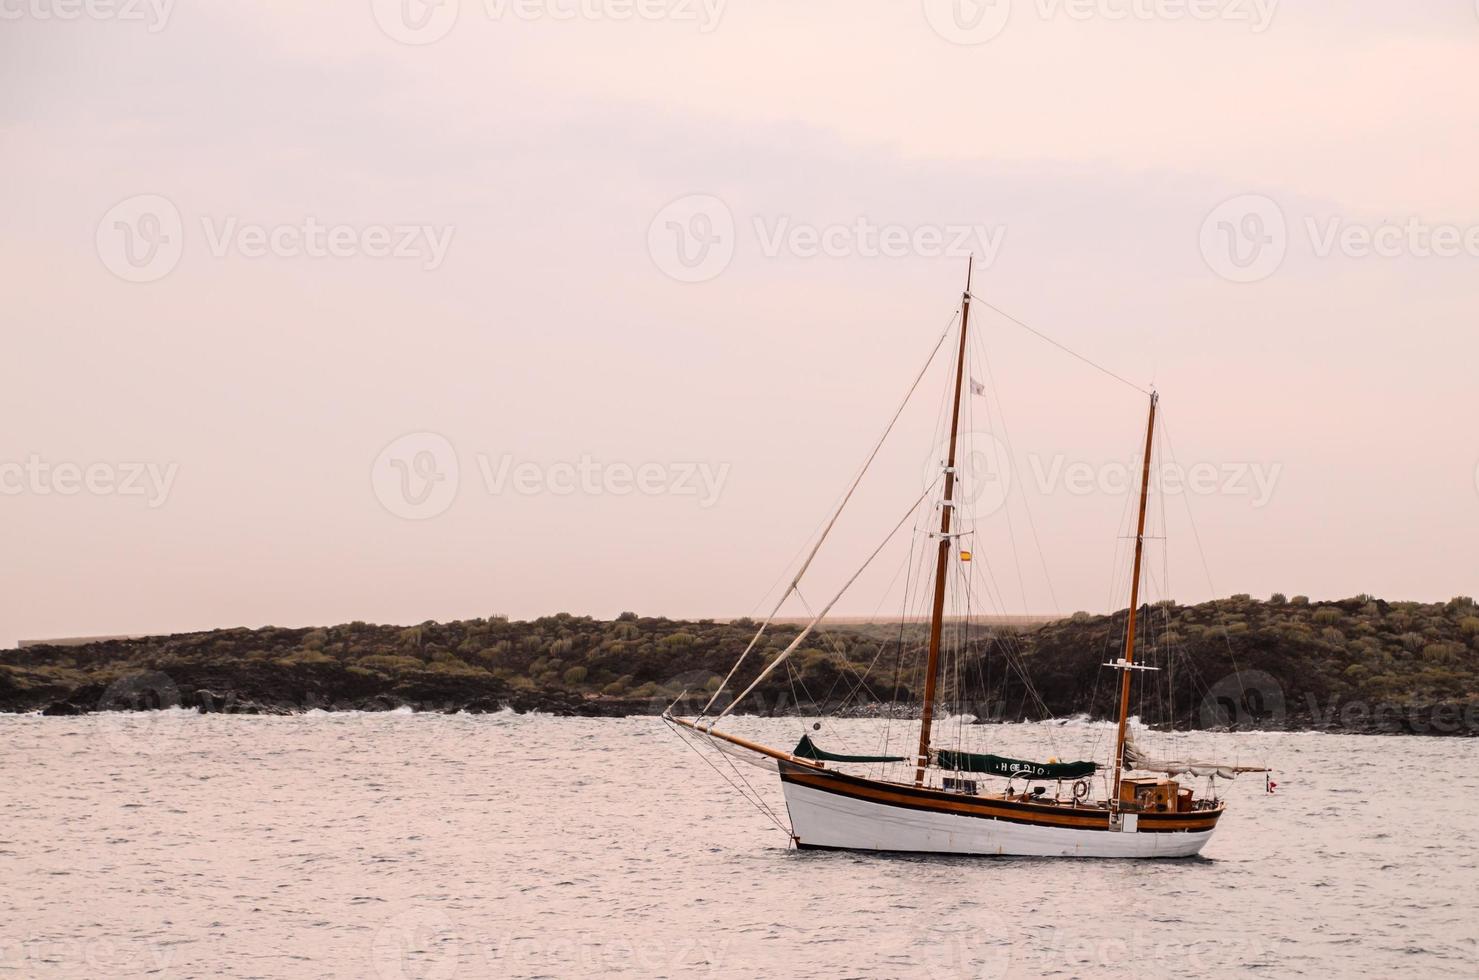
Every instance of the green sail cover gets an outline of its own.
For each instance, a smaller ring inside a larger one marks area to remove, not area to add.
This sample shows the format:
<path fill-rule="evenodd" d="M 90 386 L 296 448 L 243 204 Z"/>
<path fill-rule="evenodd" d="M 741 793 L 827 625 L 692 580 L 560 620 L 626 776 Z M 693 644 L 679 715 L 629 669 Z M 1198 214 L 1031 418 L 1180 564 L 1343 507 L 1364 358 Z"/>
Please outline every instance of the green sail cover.
<path fill-rule="evenodd" d="M 978 754 L 941 750 L 936 753 L 938 768 L 964 772 L 984 773 L 1010 777 L 1017 776 L 1051 779 L 1075 779 L 1091 775 L 1099 768 L 1095 762 L 1038 763 L 985 754 Z"/>
<path fill-rule="evenodd" d="M 886 756 L 851 755 L 835 754 L 821 749 L 815 745 L 807 735 L 803 736 L 791 755 L 809 760 L 851 763 L 879 763 L 907 761 L 906 757 Z"/>

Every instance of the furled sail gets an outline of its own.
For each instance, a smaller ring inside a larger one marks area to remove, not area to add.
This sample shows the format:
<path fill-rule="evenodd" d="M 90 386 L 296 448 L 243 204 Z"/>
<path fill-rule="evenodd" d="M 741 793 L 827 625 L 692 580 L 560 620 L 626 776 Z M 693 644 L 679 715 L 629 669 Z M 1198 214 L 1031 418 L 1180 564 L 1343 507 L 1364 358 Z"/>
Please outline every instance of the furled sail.
<path fill-rule="evenodd" d="M 1205 760 L 1182 760 L 1154 758 L 1142 751 L 1131 736 L 1127 733 L 1124 748 L 1124 764 L 1126 769 L 1165 773 L 1170 775 L 1217 776 L 1224 778 L 1234 778 L 1238 773 L 1255 772 L 1267 772 L 1267 768 L 1245 766 Z"/>
<path fill-rule="evenodd" d="M 883 763 L 907 761 L 906 757 L 894 756 L 849 755 L 832 753 L 817 747 L 807 735 L 803 734 L 792 755 L 796 757 L 818 761 L 826 761 L 848 763 Z"/>
<path fill-rule="evenodd" d="M 976 754 L 945 750 L 939 750 L 933 753 L 934 762 L 940 768 L 952 771 L 982 773 L 1011 777 L 1016 776 L 1051 779 L 1075 779 L 1094 774 L 1098 767 L 1095 762 L 1053 762 L 1041 763 L 1014 759 L 987 754 Z"/>

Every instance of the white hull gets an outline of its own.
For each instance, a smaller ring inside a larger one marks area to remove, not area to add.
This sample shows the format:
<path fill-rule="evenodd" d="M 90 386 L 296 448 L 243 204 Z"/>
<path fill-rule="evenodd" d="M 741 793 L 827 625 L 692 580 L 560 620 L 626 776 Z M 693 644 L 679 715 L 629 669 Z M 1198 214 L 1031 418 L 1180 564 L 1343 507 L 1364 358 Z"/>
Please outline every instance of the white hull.
<path fill-rule="evenodd" d="M 968 855 L 1127 858 L 1184 858 L 1199 853 L 1214 831 L 1161 832 L 1092 830 L 1036 825 L 986 817 L 936 812 L 869 801 L 827 792 L 793 782 L 783 782 L 783 790 L 798 846 L 858 850 Z"/>

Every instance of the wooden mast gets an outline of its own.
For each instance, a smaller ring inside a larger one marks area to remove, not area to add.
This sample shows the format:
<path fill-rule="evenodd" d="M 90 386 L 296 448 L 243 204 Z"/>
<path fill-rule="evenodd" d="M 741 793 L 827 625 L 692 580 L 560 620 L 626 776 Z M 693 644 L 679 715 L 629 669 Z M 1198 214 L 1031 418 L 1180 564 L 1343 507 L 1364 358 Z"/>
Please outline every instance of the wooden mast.
<path fill-rule="evenodd" d="M 1110 808 L 1117 812 L 1126 735 L 1135 642 L 1148 491 L 1158 393 L 1151 392 L 1150 405 L 1143 462 L 1130 598 L 1124 651 L 1119 666 L 1122 672 L 1118 721 L 1118 731 L 1114 756 L 1113 778 L 1110 788 Z"/>
<path fill-rule="evenodd" d="M 956 481 L 956 459 L 958 430 L 967 345 L 967 336 L 971 297 L 970 290 L 973 256 L 968 260 L 967 283 L 963 294 L 960 337 L 948 449 L 941 509 L 940 539 L 937 561 L 923 704 L 915 784 L 922 787 L 929 758 L 932 720 L 936 695 L 946 586 L 952 539 L 950 535 L 954 505 L 953 493 Z"/>

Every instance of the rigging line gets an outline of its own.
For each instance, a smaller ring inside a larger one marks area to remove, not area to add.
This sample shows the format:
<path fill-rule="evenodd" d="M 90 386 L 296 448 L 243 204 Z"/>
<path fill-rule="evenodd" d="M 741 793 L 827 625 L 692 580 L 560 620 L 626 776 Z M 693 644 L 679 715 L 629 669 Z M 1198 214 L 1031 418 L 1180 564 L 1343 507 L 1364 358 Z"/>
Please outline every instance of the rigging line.
<path fill-rule="evenodd" d="M 1116 629 L 1116 620 L 1120 607 L 1120 596 L 1129 594 L 1128 584 L 1132 574 L 1129 558 L 1132 549 L 1124 542 L 1129 538 L 1117 534 L 1115 543 L 1111 549 L 1111 568 L 1109 576 L 1106 604 L 1108 622 L 1101 646 L 1101 654 L 1107 659 L 1110 655 L 1110 649 L 1116 638 L 1123 636 L 1123 625 Z M 1134 528 L 1131 506 L 1134 496 L 1126 491 L 1117 527 Z M 1090 698 L 1090 713 L 1099 693 L 1100 681 L 1104 672 L 1102 668 L 1096 670 Z M 1129 458 L 1133 461 L 1143 450 L 1137 440 L 1132 446 Z M 1111 683 L 1110 694 L 1114 694 L 1115 686 Z"/>
<path fill-rule="evenodd" d="M 707 714 L 789 596 L 795 590 L 850 500 L 892 430 L 951 332 L 960 313 L 955 313 L 952 317 L 904 397 L 846 492 L 789 585 L 783 592 L 771 613 L 765 618 L 750 643 L 699 714 L 699 719 Z"/>
<path fill-rule="evenodd" d="M 754 795 L 760 805 L 776 824 L 780 828 L 790 836 L 794 836 L 793 831 L 786 828 L 768 804 L 765 803 L 759 794 L 744 775 L 738 768 L 732 756 L 721 752 L 728 764 L 735 774 Z"/>
<path fill-rule="evenodd" d="M 939 481 L 937 477 L 910 506 L 902 518 L 839 591 L 813 620 L 801 632 L 759 675 L 751 684 L 715 717 L 709 728 L 721 721 L 747 696 L 774 671 L 776 667 L 787 660 L 791 654 L 807 637 L 861 575 L 895 535 L 914 515 L 921 503 L 931 495 Z"/>
<path fill-rule="evenodd" d="M 1049 719 L 1055 717 L 1038 691 L 1027 670 L 1017 638 L 1004 628 L 998 632 L 998 642 L 1007 666 L 1018 675 L 1023 687 L 1023 703 L 1030 696 L 1045 718 Z M 969 576 L 966 581 L 967 589 L 975 589 Z M 1005 686 L 1002 693 L 1005 702 Z"/>
<path fill-rule="evenodd" d="M 829 631 L 823 630 L 818 635 L 827 641 L 838 656 L 837 673 L 820 701 L 813 701 L 818 709 L 817 717 L 821 717 L 820 713 L 830 701 L 839 683 L 849 674 L 857 677 L 858 683 L 833 711 L 843 711 L 850 703 L 852 696 L 864 688 L 876 701 L 876 696 L 867 683 L 867 674 L 872 666 L 860 673 L 854 667 L 845 646 Z M 809 615 L 816 615 L 798 589 L 796 594 Z M 887 587 L 891 589 L 897 580 L 899 571 L 897 571 Z M 882 604 L 882 599 L 874 612 L 874 617 Z M 881 654 L 882 645 L 878 649 Z M 873 663 L 877 661 L 876 654 Z"/>
<path fill-rule="evenodd" d="M 717 741 L 710 737 L 708 742 L 724 759 L 744 786 L 754 798 L 751 802 L 774 822 L 776 826 L 793 839 L 794 835 L 779 818 L 735 763 L 734 756 L 723 743 Z M 731 781 L 724 777 L 743 797 L 749 800 L 749 796 Z M 663 720 L 676 731 L 678 727 L 668 719 Z M 720 771 L 722 777 L 724 772 Z"/>
<path fill-rule="evenodd" d="M 792 695 L 796 702 L 799 710 L 801 705 L 800 696 L 795 693 L 798 684 L 814 710 L 810 716 L 819 720 L 829 716 L 824 713 L 838 681 L 846 671 L 852 671 L 847 655 L 840 642 L 829 632 L 824 630 L 818 633 L 818 637 L 825 637 L 833 646 L 839 658 L 837 666 L 837 675 L 820 701 L 813 695 L 800 672 L 796 670 L 793 662 L 787 662 L 787 675 L 792 688 Z M 853 752 L 851 736 L 845 733 L 840 736 L 844 747 Z M 798 590 L 797 595 L 810 614 L 812 610 Z M 847 706 L 845 702 L 834 710 L 834 714 Z M 865 680 L 860 680 L 860 684 L 865 685 Z M 803 733 L 805 728 L 803 715 Z"/>
<path fill-rule="evenodd" d="M 1055 613 L 1061 614 L 1062 610 L 1054 588 L 1046 557 L 1031 508 L 1028 494 L 1024 491 L 1020 495 L 1037 552 L 1047 588 Z M 986 341 L 983 335 L 978 334 L 977 338 L 980 345 L 983 365 L 992 389 L 999 392 L 996 385 Z M 1007 426 L 1004 407 L 998 392 L 997 397 L 998 412 L 1002 420 L 1003 434 L 1007 442 L 1008 453 L 1015 461 L 1015 453 Z"/>
<path fill-rule="evenodd" d="M 793 832 L 779 821 L 777 817 L 763 801 L 754 800 L 709 759 L 683 732 L 678 726 L 664 719 L 664 723 L 674 732 L 685 745 L 693 751 L 707 764 L 734 790 L 747 802 L 768 818 L 784 833 L 790 838 Z M 746 780 L 745 786 L 749 785 Z"/>
<path fill-rule="evenodd" d="M 886 640 L 880 640 L 877 645 L 877 649 L 872 660 L 862 673 L 858 675 L 858 682 L 844 698 L 838 710 L 844 710 L 851 705 L 853 700 L 864 688 L 876 703 L 879 697 L 867 683 L 868 677 L 880 659 L 887 645 Z M 905 557 L 904 564 L 896 570 L 885 591 L 884 597 L 880 600 L 870 617 L 870 622 L 878 619 L 884 603 L 898 581 L 900 575 L 905 573 L 912 559 L 913 543 L 911 536 L 910 551 Z M 841 671 L 824 698 L 830 698 L 842 676 Z M 856 675 L 857 671 L 852 669 L 849 663 L 849 669 Z"/>
<path fill-rule="evenodd" d="M 1216 588 L 1213 583 L 1209 567 L 1196 523 L 1192 514 L 1189 495 L 1183 493 L 1182 496 L 1188 520 L 1212 598 L 1216 599 Z M 1229 659 L 1239 684 L 1241 698 L 1246 704 L 1247 694 L 1242 671 L 1238 665 L 1224 620 L 1221 631 L 1229 655 Z M 1163 413 L 1161 421 L 1161 427 L 1168 456 L 1174 461 L 1175 455 Z"/>
<path fill-rule="evenodd" d="M 917 537 L 911 534 L 909 553 L 906 563 L 906 575 L 903 596 L 903 607 L 897 635 L 897 651 L 892 688 L 890 692 L 890 707 L 887 712 L 884 727 L 884 746 L 888 746 L 892 728 L 893 706 L 897 702 L 899 682 L 902 668 L 904 645 L 905 623 L 910 606 L 910 598 L 914 575 L 914 554 Z"/>
<path fill-rule="evenodd" d="M 910 564 L 903 597 L 901 615 L 895 640 L 896 644 L 894 674 L 890 696 L 890 706 L 885 722 L 885 738 L 887 744 L 891 744 L 893 725 L 899 702 L 900 685 L 904 678 L 906 657 L 914 648 L 916 630 L 910 629 L 915 617 L 923 613 L 926 603 L 925 586 L 928 580 L 929 547 L 918 547 L 920 540 L 919 530 L 916 526 L 910 540 Z M 918 657 L 909 657 L 909 703 L 913 704 L 913 692 L 917 688 Z"/>
<path fill-rule="evenodd" d="M 1015 464 L 1017 459 L 1012 441 L 1004 407 L 990 367 L 989 356 L 983 358 L 991 387 L 987 400 L 988 425 L 993 417 L 999 420 L 1011 466 Z M 1009 495 L 1009 490 L 1003 501 L 1003 516 L 1006 524 L 1021 596 L 1023 614 L 1029 613 L 1028 602 L 1020 553 L 1017 548 L 1015 536 L 1015 527 L 1011 519 Z M 1017 495 L 1022 502 L 1039 556 L 1039 561 L 1043 569 L 1045 582 L 1054 606 L 1058 604 L 1031 512 L 1024 489 Z M 995 395 L 996 411 L 992 417 L 990 395 Z"/>
<path fill-rule="evenodd" d="M 1150 391 L 1126 379 L 1120 375 L 1076 352 L 1061 343 L 1002 310 L 983 298 L 972 292 L 971 297 L 1008 320 L 1086 364 L 1143 394 L 1149 395 Z"/>
<path fill-rule="evenodd" d="M 1168 716 L 1168 729 L 1174 731 L 1176 723 L 1175 676 L 1177 650 L 1173 641 L 1174 633 L 1172 623 L 1170 602 L 1174 602 L 1171 581 L 1171 571 L 1170 554 L 1171 550 L 1169 521 L 1167 514 L 1167 494 L 1158 490 L 1157 497 L 1158 505 L 1159 529 L 1166 541 L 1161 549 L 1163 597 L 1169 604 L 1162 606 L 1162 638 L 1165 659 L 1164 684 Z M 1160 458 L 1164 458 L 1164 431 L 1157 437 L 1156 447 L 1160 454 Z"/>

